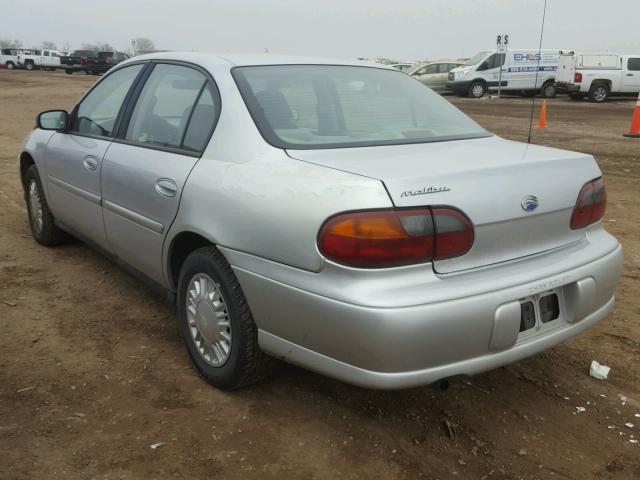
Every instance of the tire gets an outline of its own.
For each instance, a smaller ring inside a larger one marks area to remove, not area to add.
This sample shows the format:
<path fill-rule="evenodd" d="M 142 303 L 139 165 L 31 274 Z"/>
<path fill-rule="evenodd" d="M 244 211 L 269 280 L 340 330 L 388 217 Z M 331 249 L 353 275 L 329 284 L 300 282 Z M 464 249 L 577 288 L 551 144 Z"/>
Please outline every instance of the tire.
<path fill-rule="evenodd" d="M 568 94 L 568 95 L 571 100 L 578 101 L 582 100 L 584 97 L 584 95 L 580 93 L 572 92 Z"/>
<path fill-rule="evenodd" d="M 557 94 L 557 90 L 554 84 L 550 82 L 544 85 L 543 86 L 541 90 L 541 94 L 543 98 L 549 99 L 554 98 Z"/>
<path fill-rule="evenodd" d="M 68 234 L 60 229 L 55 225 L 54 218 L 49 208 L 46 200 L 37 168 L 35 165 L 31 165 L 27 170 L 24 177 L 24 186 L 25 200 L 27 207 L 29 223 L 33 237 L 39 243 L 46 246 L 52 246 L 67 242 L 69 238 Z"/>
<path fill-rule="evenodd" d="M 6 62 L 5 66 L 7 70 L 11 70 L 15 69 L 15 64 L 13 62 L 9 61 L 7 62 Z"/>
<path fill-rule="evenodd" d="M 258 344 L 257 329 L 237 278 L 223 256 L 214 246 L 197 249 L 188 256 L 181 267 L 178 287 L 177 308 L 178 327 L 193 366 L 206 381 L 215 387 L 226 390 L 237 389 L 254 383 L 268 376 L 277 361 L 263 353 Z"/>
<path fill-rule="evenodd" d="M 604 84 L 597 84 L 592 86 L 589 92 L 589 97 L 590 101 L 597 103 L 603 103 L 609 98 L 610 92 L 608 85 Z"/>
<path fill-rule="evenodd" d="M 65 73 L 70 75 L 73 74 L 73 70 L 71 69 L 65 69 Z"/>
<path fill-rule="evenodd" d="M 473 81 L 469 87 L 468 92 L 468 96 L 474 98 L 481 98 L 485 95 L 486 91 L 486 85 L 481 81 Z"/>
<path fill-rule="evenodd" d="M 34 69 L 34 64 L 32 62 L 28 62 L 26 63 L 25 64 L 25 69 L 30 71 Z"/>

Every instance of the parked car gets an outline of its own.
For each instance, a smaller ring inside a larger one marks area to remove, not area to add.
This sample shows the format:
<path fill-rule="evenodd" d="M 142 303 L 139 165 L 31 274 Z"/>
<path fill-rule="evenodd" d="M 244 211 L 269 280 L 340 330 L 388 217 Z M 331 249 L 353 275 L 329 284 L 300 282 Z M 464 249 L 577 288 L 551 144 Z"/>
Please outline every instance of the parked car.
<path fill-rule="evenodd" d="M 17 55 L 17 49 L 11 48 L 0 49 L 0 64 L 4 66 L 6 69 L 11 70 L 16 68 L 18 60 Z"/>
<path fill-rule="evenodd" d="M 624 55 L 607 52 L 597 53 L 560 52 L 560 65 L 556 80 L 558 88 L 569 93 L 570 98 L 577 100 L 587 97 L 592 101 L 598 103 L 604 102 L 611 96 L 636 96 L 640 91 L 640 54 L 632 55 Z"/>
<path fill-rule="evenodd" d="M 129 55 L 123 52 L 102 51 L 104 52 L 98 52 L 97 56 L 93 59 L 91 59 L 92 63 L 91 64 L 93 73 L 103 73 L 107 71 L 116 65 L 125 60 L 129 59 Z"/>
<path fill-rule="evenodd" d="M 406 72 L 415 68 L 416 64 L 416 63 L 407 62 L 405 63 L 401 63 L 389 65 L 392 67 L 399 70 Z"/>
<path fill-rule="evenodd" d="M 31 230 L 36 241 L 48 246 L 63 242 L 68 234 L 87 241 L 176 300 L 178 325 L 193 365 L 207 381 L 220 388 L 238 388 L 266 376 L 276 358 L 364 387 L 393 389 L 428 384 L 454 375 L 474 374 L 522 359 L 573 337 L 599 322 L 611 311 L 622 262 L 622 246 L 604 229 L 605 187 L 599 167 L 591 155 L 509 141 L 489 133 L 440 96 L 397 70 L 379 65 L 271 55 L 254 56 L 162 52 L 121 62 L 98 81 L 70 112 L 55 110 L 41 113 L 21 152 L 19 164 Z"/>
<path fill-rule="evenodd" d="M 475 55 L 463 66 L 457 67 L 450 72 L 447 83 L 447 88 L 460 95 L 480 98 L 490 91 L 497 90 L 501 80 L 501 90 L 507 92 L 518 92 L 524 95 L 534 95 L 540 92 L 544 98 L 552 98 L 556 95 L 555 76 L 559 62 L 559 50 L 548 49 L 544 50 L 530 50 L 514 49 L 504 53 L 498 53 L 494 51 L 483 51 Z M 500 72 L 502 68 L 502 75 L 500 81 Z"/>
<path fill-rule="evenodd" d="M 89 75 L 91 72 L 91 65 L 98 54 L 98 52 L 91 50 L 75 50 L 68 55 L 60 57 L 61 68 L 63 68 L 68 75 L 78 71 L 83 71 Z"/>
<path fill-rule="evenodd" d="M 463 64 L 461 62 L 452 60 L 441 60 L 441 61 L 425 63 L 418 65 L 408 72 L 409 75 L 439 93 L 444 93 L 448 91 L 447 86 L 448 74 L 453 69 Z"/>
<path fill-rule="evenodd" d="M 55 50 L 49 50 L 32 49 L 28 50 L 18 50 L 17 55 L 17 66 L 20 68 L 24 68 L 28 70 L 32 70 L 37 68 L 41 68 L 45 70 L 54 70 L 60 66 L 60 53 Z"/>

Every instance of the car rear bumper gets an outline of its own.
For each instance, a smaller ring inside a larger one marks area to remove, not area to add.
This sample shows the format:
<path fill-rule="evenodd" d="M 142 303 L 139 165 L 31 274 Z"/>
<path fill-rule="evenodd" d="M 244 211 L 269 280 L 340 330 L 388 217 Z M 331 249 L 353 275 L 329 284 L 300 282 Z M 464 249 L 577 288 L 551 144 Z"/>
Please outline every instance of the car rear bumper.
<path fill-rule="evenodd" d="M 581 86 L 577 84 L 567 83 L 556 83 L 555 85 L 558 92 L 561 93 L 567 93 L 580 92 L 581 90 Z"/>
<path fill-rule="evenodd" d="M 298 282 L 290 282 L 296 276 L 279 275 L 280 266 L 252 269 L 258 263 L 239 259 L 243 255 L 223 249 L 240 281 L 259 329 L 259 341 L 262 348 L 273 356 L 349 383 L 369 388 L 396 389 L 429 384 L 448 377 L 474 374 L 508 364 L 539 352 L 579 334 L 604 318 L 614 305 L 614 294 L 622 263 L 622 249 L 614 238 L 602 231 L 600 236 L 609 246 L 607 253 L 586 242 L 547 255 L 465 274 L 438 276 L 419 269 L 407 271 L 405 280 L 390 272 L 388 280 L 378 271 L 376 280 L 355 282 L 320 272 Z M 544 291 L 559 294 L 561 309 L 560 318 L 545 324 L 538 321 L 533 329 L 520 333 L 520 303 L 522 299 L 537 299 Z M 333 281 L 336 294 L 331 297 L 321 294 L 315 282 Z M 406 298 L 396 301 L 382 298 L 410 288 L 413 301 Z M 403 287 L 404 280 L 414 287 Z M 423 301 L 418 303 L 421 289 Z"/>

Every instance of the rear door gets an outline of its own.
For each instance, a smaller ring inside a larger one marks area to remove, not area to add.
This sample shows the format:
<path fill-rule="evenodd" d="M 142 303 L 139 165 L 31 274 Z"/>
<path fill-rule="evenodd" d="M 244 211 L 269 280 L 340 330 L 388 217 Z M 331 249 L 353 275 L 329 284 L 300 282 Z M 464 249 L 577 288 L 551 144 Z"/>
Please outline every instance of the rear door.
<path fill-rule="evenodd" d="M 101 164 L 105 153 L 109 147 L 126 98 L 144 66 L 139 64 L 123 68 L 103 78 L 81 101 L 71 114 L 69 131 L 62 133 L 54 133 L 48 145 L 46 158 L 48 201 L 55 217 L 70 227 L 77 233 L 108 250 L 102 217 L 100 180 Z"/>
<path fill-rule="evenodd" d="M 623 91 L 626 92 L 632 92 L 630 93 L 640 92 L 640 56 L 631 57 L 631 56 L 625 59 L 625 64 L 623 82 Z"/>
<path fill-rule="evenodd" d="M 129 107 L 117 139 L 108 151 L 102 164 L 102 186 L 104 221 L 109 244 L 116 255 L 137 270 L 159 283 L 164 284 L 162 268 L 162 248 L 165 236 L 176 215 L 183 187 L 190 172 L 200 157 L 209 140 L 220 111 L 219 94 L 211 78 L 199 69 L 173 63 L 156 63 L 133 103 Z"/>
<path fill-rule="evenodd" d="M 561 53 L 559 59 L 559 65 L 558 70 L 556 76 L 556 82 L 563 83 L 573 83 L 575 75 L 575 55 L 572 51 L 571 53 Z"/>

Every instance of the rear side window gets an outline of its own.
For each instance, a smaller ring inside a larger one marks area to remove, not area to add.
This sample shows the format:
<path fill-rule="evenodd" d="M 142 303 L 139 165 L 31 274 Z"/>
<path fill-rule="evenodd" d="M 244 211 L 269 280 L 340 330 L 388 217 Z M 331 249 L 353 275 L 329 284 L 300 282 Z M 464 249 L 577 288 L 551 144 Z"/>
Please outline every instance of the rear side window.
<path fill-rule="evenodd" d="M 113 131 L 118 114 L 129 90 L 143 67 L 142 65 L 135 65 L 120 69 L 107 76 L 101 81 L 96 86 L 82 101 L 79 106 L 71 130 L 85 134 L 109 137 L 113 136 Z"/>
<path fill-rule="evenodd" d="M 628 70 L 633 71 L 640 71 L 640 57 L 635 57 L 637 58 L 629 58 L 628 61 Z"/>
<path fill-rule="evenodd" d="M 217 113 L 219 109 L 219 101 L 217 96 L 210 85 L 206 85 L 197 102 L 189 120 L 182 144 L 182 148 L 193 151 L 200 151 L 204 149 L 213 130 L 217 117 Z"/>
<path fill-rule="evenodd" d="M 148 78 L 135 106 L 126 132 L 125 139 L 139 143 L 145 143 L 153 145 L 174 148 L 181 148 L 184 135 L 193 109 L 206 83 L 206 77 L 197 70 L 187 67 L 165 64 L 157 64 Z M 204 107 L 198 113 L 199 118 Z M 194 138 L 192 145 L 197 142 Z"/>

